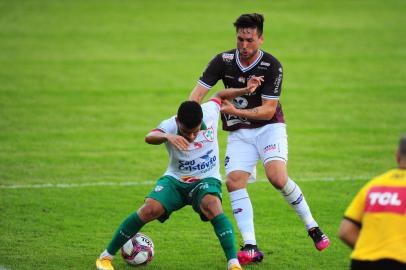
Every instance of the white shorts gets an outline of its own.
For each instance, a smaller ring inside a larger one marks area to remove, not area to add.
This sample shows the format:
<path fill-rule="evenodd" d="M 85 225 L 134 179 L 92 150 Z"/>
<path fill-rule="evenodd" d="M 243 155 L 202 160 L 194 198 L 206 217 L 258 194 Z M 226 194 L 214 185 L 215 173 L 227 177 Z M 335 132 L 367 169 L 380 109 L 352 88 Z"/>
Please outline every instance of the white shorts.
<path fill-rule="evenodd" d="M 227 176 L 230 172 L 238 170 L 250 173 L 249 182 L 254 182 L 256 177 L 256 166 L 259 159 L 265 164 L 270 161 L 275 160 L 280 160 L 286 163 L 288 159 L 288 148 L 286 126 L 284 123 L 276 123 L 274 124 L 269 124 L 259 128 L 251 129 L 242 129 L 235 131 L 229 132 L 225 161 L 225 169 Z"/>

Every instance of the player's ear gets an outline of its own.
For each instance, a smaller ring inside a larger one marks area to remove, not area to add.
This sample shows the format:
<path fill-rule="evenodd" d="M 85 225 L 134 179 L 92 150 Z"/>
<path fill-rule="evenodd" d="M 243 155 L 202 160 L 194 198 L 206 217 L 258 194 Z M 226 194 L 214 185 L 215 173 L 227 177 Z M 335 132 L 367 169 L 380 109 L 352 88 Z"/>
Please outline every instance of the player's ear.
<path fill-rule="evenodd" d="M 261 46 L 264 42 L 264 37 L 262 34 L 259 38 L 259 43 Z"/>

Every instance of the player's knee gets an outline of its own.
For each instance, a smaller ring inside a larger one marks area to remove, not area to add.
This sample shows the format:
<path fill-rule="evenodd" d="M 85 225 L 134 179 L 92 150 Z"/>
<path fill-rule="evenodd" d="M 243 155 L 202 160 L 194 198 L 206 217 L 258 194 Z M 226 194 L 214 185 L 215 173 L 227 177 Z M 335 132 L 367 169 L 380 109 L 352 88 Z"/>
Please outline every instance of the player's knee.
<path fill-rule="evenodd" d="M 246 184 L 246 180 L 241 177 L 237 174 L 230 173 L 232 174 L 227 175 L 226 186 L 227 186 L 227 190 L 230 192 L 240 189 L 245 188 Z"/>
<path fill-rule="evenodd" d="M 146 203 L 139 209 L 138 214 L 143 222 L 148 222 L 158 218 L 162 215 L 164 211 L 163 207 L 158 204 L 150 204 Z"/>
<path fill-rule="evenodd" d="M 270 183 L 277 189 L 281 189 L 286 185 L 287 181 L 287 176 L 283 175 L 285 174 L 272 173 L 270 174 L 268 174 L 267 177 Z"/>
<path fill-rule="evenodd" d="M 201 203 L 200 207 L 205 216 L 209 219 L 210 219 L 222 213 L 222 208 L 220 199 L 216 196 L 212 195 L 209 194 L 204 197 Z"/>

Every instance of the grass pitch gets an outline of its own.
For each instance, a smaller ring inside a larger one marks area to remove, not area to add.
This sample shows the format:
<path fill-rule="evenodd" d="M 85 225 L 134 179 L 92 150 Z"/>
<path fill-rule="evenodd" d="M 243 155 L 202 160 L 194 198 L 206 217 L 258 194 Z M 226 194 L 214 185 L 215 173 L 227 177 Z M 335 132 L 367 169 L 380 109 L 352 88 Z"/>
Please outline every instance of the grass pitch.
<path fill-rule="evenodd" d="M 406 39 L 404 34 L 406 3 L 402 1 L 225 1 L 70 1 L 45 1 L 0 1 L 0 269 L 94 269 L 94 260 L 110 239 L 117 226 L 128 214 L 139 206 L 167 165 L 167 157 L 164 147 L 149 146 L 143 142 L 144 135 L 162 120 L 174 114 L 179 103 L 186 99 L 207 63 L 216 53 L 235 47 L 235 35 L 232 23 L 239 14 L 257 11 L 265 15 L 265 43 L 263 49 L 275 55 L 284 65 L 284 80 L 281 100 L 288 125 L 289 143 L 289 169 L 291 177 L 297 180 L 305 194 L 315 217 L 332 240 L 332 246 L 321 254 L 313 248 L 300 221 L 275 190 L 265 181 L 250 185 L 249 190 L 254 205 L 257 240 L 267 257 L 263 263 L 244 269 L 346 269 L 350 251 L 335 236 L 344 210 L 353 196 L 366 180 L 395 166 L 393 155 L 400 134 L 406 131 L 406 81 L 404 74 Z M 156 256 L 147 269 L 225 269 L 224 257 L 210 225 L 202 223 L 190 208 L 184 208 L 163 225 L 156 222 L 147 225 L 142 231 L 151 236 L 156 246 Z M 58 185 L 100 185 L 69 188 L 43 187 L 43 184 Z M 224 206 L 227 216 L 232 216 L 225 188 Z M 114 262 L 118 269 L 131 269 L 118 257 Z M 221 149 L 224 154 L 226 133 L 220 132 Z M 128 181 L 139 185 L 119 186 Z M 259 168 L 259 179 L 266 179 Z"/>

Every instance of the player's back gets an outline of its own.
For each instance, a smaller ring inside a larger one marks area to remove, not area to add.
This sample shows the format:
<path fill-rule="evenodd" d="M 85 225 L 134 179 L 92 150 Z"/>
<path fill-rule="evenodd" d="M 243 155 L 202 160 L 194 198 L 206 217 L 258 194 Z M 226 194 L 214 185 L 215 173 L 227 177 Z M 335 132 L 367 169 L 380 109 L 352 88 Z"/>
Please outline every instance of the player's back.
<path fill-rule="evenodd" d="M 375 260 L 385 258 L 392 258 L 406 263 L 406 170 L 394 169 L 374 179 L 367 184 L 365 188 L 365 198 L 363 207 L 364 213 L 361 223 L 362 227 L 359 238 L 352 254 L 352 259 L 365 260 Z"/>

